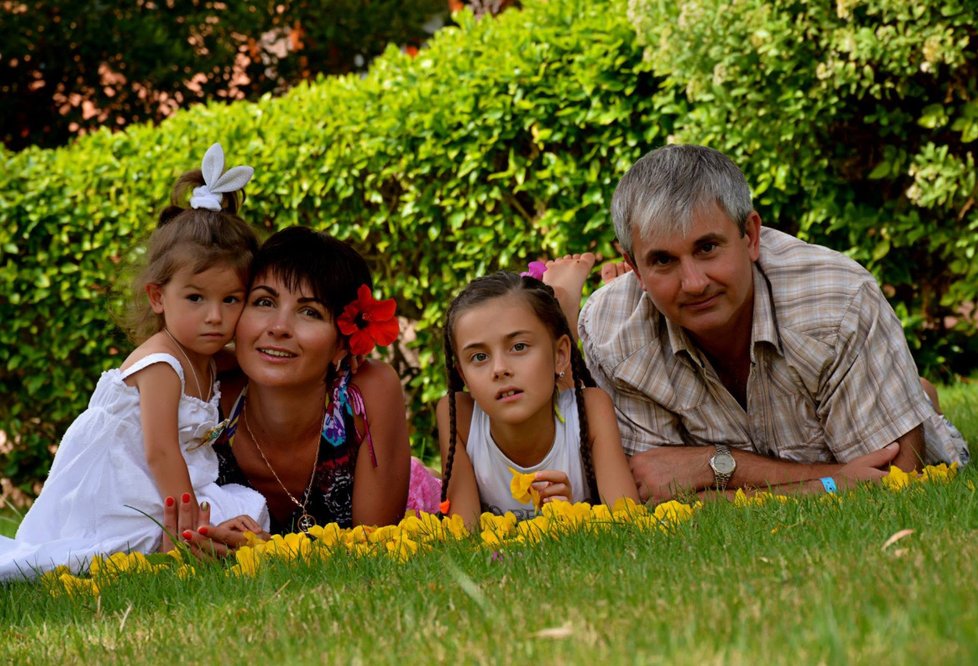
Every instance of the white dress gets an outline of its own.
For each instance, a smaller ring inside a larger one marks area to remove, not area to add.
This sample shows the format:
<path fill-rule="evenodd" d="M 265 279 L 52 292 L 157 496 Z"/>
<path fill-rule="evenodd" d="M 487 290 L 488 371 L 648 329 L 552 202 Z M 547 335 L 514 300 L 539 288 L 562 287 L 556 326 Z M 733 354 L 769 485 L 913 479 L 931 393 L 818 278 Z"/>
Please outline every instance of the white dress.
<path fill-rule="evenodd" d="M 138 389 L 123 382 L 127 377 L 155 363 L 168 363 L 180 377 L 181 395 L 178 411 L 179 441 L 198 502 L 210 502 L 212 524 L 243 514 L 252 516 L 267 530 L 268 515 L 264 497 L 255 491 L 236 484 L 217 486 L 218 462 L 210 443 L 203 440 L 218 422 L 219 387 L 216 383 L 209 403 L 183 393 L 185 378 L 179 360 L 168 354 L 158 353 L 145 356 L 125 371 L 116 368 L 103 373 L 86 410 L 70 426 L 63 437 L 43 489 L 19 527 L 15 540 L 0 536 L 0 580 L 30 577 L 65 564 L 75 571 L 84 570 L 93 555 L 127 551 L 154 552 L 159 548 L 162 536 L 162 500 L 147 463 L 142 432 Z"/>
<path fill-rule="evenodd" d="M 518 519 L 532 518 L 536 513 L 534 505 L 521 503 L 512 497 L 510 484 L 513 477 L 509 467 L 521 473 L 530 473 L 545 470 L 559 470 L 566 473 L 571 486 L 572 502 L 586 501 L 588 490 L 580 450 L 580 430 L 575 392 L 569 388 L 560 392 L 556 403 L 563 419 L 555 418 L 555 437 L 550 451 L 538 464 L 528 467 L 522 467 L 511 460 L 499 448 L 491 436 L 489 416 L 474 402 L 466 449 L 475 474 L 483 511 L 499 515 L 512 511 Z"/>

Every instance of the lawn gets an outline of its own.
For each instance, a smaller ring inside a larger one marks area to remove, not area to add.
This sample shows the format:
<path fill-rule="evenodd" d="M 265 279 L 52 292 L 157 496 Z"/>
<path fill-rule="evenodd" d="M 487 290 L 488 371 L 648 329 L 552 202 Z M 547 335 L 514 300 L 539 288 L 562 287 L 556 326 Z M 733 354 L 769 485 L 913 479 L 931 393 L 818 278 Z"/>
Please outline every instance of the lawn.
<path fill-rule="evenodd" d="M 385 555 L 358 557 L 343 552 L 315 564 L 267 564 L 253 578 L 228 575 L 226 565 L 197 565 L 195 575 L 182 580 L 172 572 L 124 575 L 96 595 L 53 596 L 40 584 L 8 585 L 0 593 L 0 660 L 11 663 L 232 661 L 415 663 L 458 661 L 484 663 L 570 662 L 641 663 L 978 663 L 978 605 L 974 588 L 978 572 L 978 472 L 971 466 L 949 483 L 916 484 L 899 492 L 870 486 L 832 500 L 824 496 L 745 507 L 713 502 L 667 530 L 626 525 L 586 528 L 526 545 L 484 547 L 477 537 L 442 543 L 403 562 Z M 978 389 L 961 384 L 942 391 L 943 406 L 971 442 L 978 441 Z M 891 544 L 887 540 L 904 530 L 913 530 Z"/>

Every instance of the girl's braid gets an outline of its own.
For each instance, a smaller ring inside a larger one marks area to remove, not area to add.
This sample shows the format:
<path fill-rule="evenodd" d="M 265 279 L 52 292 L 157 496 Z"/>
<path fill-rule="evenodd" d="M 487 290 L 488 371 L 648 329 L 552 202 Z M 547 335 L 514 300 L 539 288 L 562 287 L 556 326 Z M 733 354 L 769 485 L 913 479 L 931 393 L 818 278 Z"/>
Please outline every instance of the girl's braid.
<path fill-rule="evenodd" d="M 445 361 L 448 383 L 448 399 L 450 424 L 449 435 L 449 448 L 444 467 L 442 482 L 441 501 L 446 502 L 455 454 L 458 436 L 457 431 L 457 423 L 456 392 L 463 390 L 464 385 L 461 377 L 454 365 L 454 353 L 452 349 L 452 334 L 446 330 L 445 337 Z"/>
<path fill-rule="evenodd" d="M 579 420 L 580 434 L 580 452 L 591 503 L 596 503 L 600 500 L 593 463 L 592 448 L 586 409 L 582 388 L 596 385 L 586 366 L 582 355 L 577 345 L 572 342 L 571 349 L 571 360 L 575 395 Z"/>

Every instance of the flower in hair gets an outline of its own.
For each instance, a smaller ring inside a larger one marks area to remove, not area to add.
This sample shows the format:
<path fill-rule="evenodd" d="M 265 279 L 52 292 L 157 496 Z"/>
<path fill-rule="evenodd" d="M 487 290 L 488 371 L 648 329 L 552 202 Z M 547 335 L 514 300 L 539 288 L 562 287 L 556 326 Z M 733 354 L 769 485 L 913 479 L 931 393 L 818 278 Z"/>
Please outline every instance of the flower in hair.
<path fill-rule="evenodd" d="M 375 345 L 384 346 L 391 344 L 399 336 L 399 324 L 395 315 L 396 307 L 396 299 L 375 300 L 367 284 L 362 284 L 357 291 L 357 298 L 345 307 L 337 320 L 337 324 L 342 334 L 349 336 L 350 352 L 355 355 L 363 355 L 369 353 Z"/>
<path fill-rule="evenodd" d="M 544 273 L 546 272 L 547 268 L 546 263 L 539 261 L 531 261 L 528 266 L 528 270 L 520 273 L 520 277 L 532 277 L 538 280 L 542 281 Z"/>
<path fill-rule="evenodd" d="M 203 208 L 214 211 L 220 211 L 222 207 L 223 194 L 237 191 L 243 188 L 253 176 L 254 170 L 251 166 L 235 166 L 224 173 L 224 154 L 220 143 L 215 143 L 207 151 L 202 161 L 201 169 L 205 185 L 194 188 L 190 201 L 190 206 L 195 209 Z"/>

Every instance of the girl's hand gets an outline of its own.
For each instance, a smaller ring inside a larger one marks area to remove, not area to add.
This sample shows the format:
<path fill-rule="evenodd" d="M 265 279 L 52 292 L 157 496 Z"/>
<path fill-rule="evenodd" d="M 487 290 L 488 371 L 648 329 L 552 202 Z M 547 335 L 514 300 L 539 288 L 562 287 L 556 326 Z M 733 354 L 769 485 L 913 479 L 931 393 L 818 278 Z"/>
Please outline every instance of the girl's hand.
<path fill-rule="evenodd" d="M 184 494 L 179 503 L 172 497 L 166 497 L 164 501 L 163 514 L 163 538 L 159 552 L 167 552 L 175 547 L 173 539 L 180 539 L 184 532 L 197 530 L 198 528 L 209 524 L 210 516 L 210 505 L 205 501 L 198 507 L 190 501 L 190 494 Z"/>
<path fill-rule="evenodd" d="M 181 519 L 186 520 L 187 516 L 182 511 L 178 512 L 175 505 L 164 505 L 164 538 L 161 550 L 165 552 L 174 546 L 168 535 L 173 534 L 189 547 L 191 554 L 202 560 L 220 559 L 228 556 L 235 550 L 247 543 L 246 532 L 251 532 L 263 539 L 271 538 L 251 516 L 243 515 L 227 520 L 216 526 L 209 525 L 210 509 L 205 501 L 200 507 L 200 523 L 192 528 L 179 526 Z"/>
<path fill-rule="evenodd" d="M 533 485 L 536 490 L 540 493 L 541 499 L 541 504 L 556 500 L 561 500 L 570 502 L 573 495 L 571 485 L 566 473 L 559 470 L 543 470 L 536 473 Z"/>

